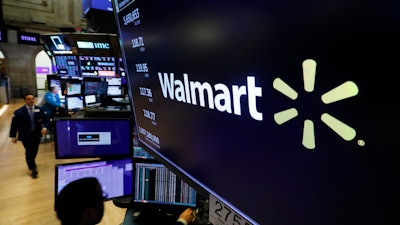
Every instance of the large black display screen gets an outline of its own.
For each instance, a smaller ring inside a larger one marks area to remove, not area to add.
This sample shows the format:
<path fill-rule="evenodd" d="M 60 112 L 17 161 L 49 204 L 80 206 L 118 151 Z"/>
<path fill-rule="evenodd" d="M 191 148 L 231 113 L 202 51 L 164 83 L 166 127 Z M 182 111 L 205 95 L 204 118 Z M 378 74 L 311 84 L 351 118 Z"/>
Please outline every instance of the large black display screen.
<path fill-rule="evenodd" d="M 44 43 L 47 47 L 54 55 L 61 54 L 71 54 L 71 49 L 70 42 L 67 37 L 63 34 L 50 34 L 48 35 L 41 35 L 41 39 L 42 39 Z"/>
<path fill-rule="evenodd" d="M 210 221 L 226 221 L 218 224 L 240 224 L 253 223 L 276 225 L 309 224 L 382 224 L 390 220 L 393 200 L 395 133 L 394 121 L 397 117 L 392 109 L 399 101 L 394 99 L 395 85 L 394 78 L 400 73 L 394 55 L 399 53 L 400 4 L 382 4 L 378 1 L 349 1 L 341 0 L 333 2 L 294 1 L 176 1 L 137 0 L 133 1 L 114 1 L 131 95 L 141 143 L 170 160 L 208 188 L 211 195 L 223 200 L 210 202 Z M 221 205 L 232 207 L 236 213 L 228 214 Z"/>
<path fill-rule="evenodd" d="M 68 158 L 81 158 L 90 157 L 94 158 L 103 157 L 115 157 L 130 156 L 132 153 L 132 126 L 130 118 L 56 118 L 55 122 L 55 150 L 57 159 Z M 80 105 L 83 106 L 83 99 L 81 99 Z"/>

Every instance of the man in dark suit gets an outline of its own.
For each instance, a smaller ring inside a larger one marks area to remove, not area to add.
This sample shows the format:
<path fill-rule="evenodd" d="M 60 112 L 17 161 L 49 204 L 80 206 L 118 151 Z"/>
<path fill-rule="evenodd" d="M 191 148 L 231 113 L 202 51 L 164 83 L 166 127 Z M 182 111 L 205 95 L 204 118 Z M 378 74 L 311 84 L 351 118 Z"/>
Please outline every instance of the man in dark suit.
<path fill-rule="evenodd" d="M 28 167 L 32 172 L 31 176 L 34 178 L 37 178 L 38 174 L 35 161 L 36 155 L 37 155 L 41 137 L 46 134 L 47 129 L 49 124 L 48 117 L 41 108 L 34 104 L 35 99 L 34 95 L 30 94 L 24 95 L 25 105 L 16 110 L 15 111 L 12 120 L 10 132 L 10 136 L 13 143 L 17 143 L 17 140 L 21 141 L 25 149 L 25 154 L 26 160 Z"/>

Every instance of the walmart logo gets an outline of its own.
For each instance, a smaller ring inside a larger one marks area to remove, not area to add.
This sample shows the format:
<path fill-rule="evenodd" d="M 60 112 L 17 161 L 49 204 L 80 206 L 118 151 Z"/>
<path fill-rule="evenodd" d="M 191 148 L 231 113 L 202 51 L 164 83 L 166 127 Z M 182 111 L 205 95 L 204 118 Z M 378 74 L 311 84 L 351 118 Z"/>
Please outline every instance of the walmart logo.
<path fill-rule="evenodd" d="M 321 97 L 321 99 L 324 104 L 329 104 L 358 95 L 358 88 L 356 84 L 350 80 L 340 85 L 325 93 Z M 328 113 L 324 112 L 321 116 L 321 121 L 324 123 L 342 138 L 347 141 L 353 140 L 356 135 L 356 130 Z M 310 58 L 302 62 L 304 89 L 308 92 L 313 92 L 314 88 L 316 72 L 316 62 Z M 315 137 L 314 122 L 310 120 L 306 120 L 304 121 L 302 142 L 303 146 L 308 149 L 315 149 L 316 146 L 315 141 Z M 297 100 L 298 93 L 281 79 L 280 78 L 276 78 L 273 83 L 273 88 L 293 100 Z M 280 125 L 298 116 L 298 112 L 296 108 L 290 108 L 274 114 L 274 119 L 277 124 Z"/>

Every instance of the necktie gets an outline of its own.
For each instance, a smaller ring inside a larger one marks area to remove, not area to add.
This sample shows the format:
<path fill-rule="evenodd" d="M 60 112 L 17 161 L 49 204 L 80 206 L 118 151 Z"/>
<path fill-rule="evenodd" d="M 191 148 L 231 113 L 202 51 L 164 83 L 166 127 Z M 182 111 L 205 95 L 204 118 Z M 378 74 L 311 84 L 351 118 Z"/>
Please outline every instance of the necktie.
<path fill-rule="evenodd" d="M 34 112 L 32 107 L 29 107 L 29 111 L 31 126 L 31 130 L 34 130 L 35 126 L 34 121 Z"/>

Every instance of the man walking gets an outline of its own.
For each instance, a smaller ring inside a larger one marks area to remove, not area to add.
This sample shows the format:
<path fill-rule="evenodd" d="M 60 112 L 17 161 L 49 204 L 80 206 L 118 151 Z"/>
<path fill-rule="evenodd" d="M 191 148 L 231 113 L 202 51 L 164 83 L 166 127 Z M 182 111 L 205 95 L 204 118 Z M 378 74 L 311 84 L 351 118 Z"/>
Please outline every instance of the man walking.
<path fill-rule="evenodd" d="M 24 99 L 26 104 L 15 111 L 12 119 L 10 133 L 10 137 L 13 143 L 17 143 L 17 140 L 21 141 L 25 149 L 26 162 L 33 178 L 37 178 L 38 174 L 35 159 L 38 152 L 41 137 L 46 134 L 49 123 L 48 117 L 41 108 L 34 104 L 35 98 L 33 94 L 25 94 Z"/>

